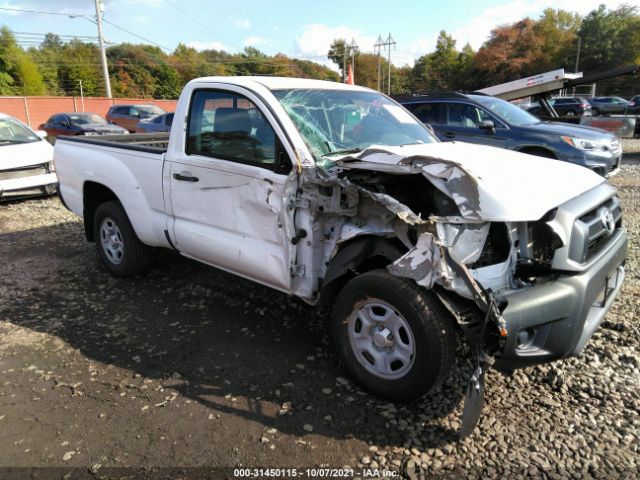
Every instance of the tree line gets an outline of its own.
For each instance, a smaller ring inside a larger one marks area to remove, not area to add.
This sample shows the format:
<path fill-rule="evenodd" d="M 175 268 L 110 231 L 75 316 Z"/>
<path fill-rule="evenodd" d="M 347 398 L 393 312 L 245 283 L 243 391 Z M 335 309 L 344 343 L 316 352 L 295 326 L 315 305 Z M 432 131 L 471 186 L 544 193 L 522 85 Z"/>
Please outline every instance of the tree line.
<path fill-rule="evenodd" d="M 468 44 L 459 49 L 454 38 L 445 31 L 440 31 L 434 51 L 416 58 L 413 66 L 391 67 L 391 93 L 426 92 L 449 90 L 473 90 L 559 68 L 574 72 L 579 51 L 578 70 L 586 74 L 640 62 L 640 16 L 637 7 L 624 5 L 614 10 L 601 6 L 583 17 L 571 12 L 549 8 L 537 19 L 525 18 L 512 24 L 499 26 L 493 30 L 485 43 L 476 51 Z M 337 65 L 339 73 L 317 62 L 289 57 L 283 54 L 268 55 L 251 46 L 236 54 L 218 50 L 197 50 L 181 43 L 171 54 L 153 45 L 124 43 L 109 46 L 106 51 L 113 94 L 120 97 L 141 97 L 163 99 L 177 98 L 184 84 L 193 78 L 212 75 L 265 75 L 299 77 L 340 81 L 346 39 L 335 39 L 326 57 Z M 98 46 L 76 39 L 64 43 L 56 34 L 48 33 L 39 47 L 21 48 L 10 30 L 5 26 L 0 31 L 0 95 L 79 95 L 81 86 L 85 96 L 105 95 Z M 378 88 L 378 73 L 380 68 L 381 90 L 386 91 L 387 60 L 372 53 L 356 52 L 354 56 L 355 80 L 357 84 L 373 88 Z M 622 77 L 599 85 L 598 94 L 640 94 L 640 82 L 635 77 Z"/>

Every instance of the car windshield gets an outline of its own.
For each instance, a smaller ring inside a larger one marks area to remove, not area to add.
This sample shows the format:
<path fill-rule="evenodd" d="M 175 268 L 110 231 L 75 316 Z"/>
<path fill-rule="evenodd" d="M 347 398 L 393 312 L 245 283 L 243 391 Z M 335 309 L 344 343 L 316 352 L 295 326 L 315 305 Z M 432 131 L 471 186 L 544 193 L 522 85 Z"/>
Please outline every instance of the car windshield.
<path fill-rule="evenodd" d="M 10 118 L 0 118 L 0 146 L 14 144 L 29 143 L 38 141 L 41 139 L 36 134 L 25 125 L 18 121 Z"/>
<path fill-rule="evenodd" d="M 349 90 L 315 89 L 285 89 L 272 91 L 290 117 L 316 159 L 361 151 L 373 145 L 381 145 L 396 146 L 420 143 L 432 143 L 437 141 L 424 126 L 403 108 L 382 95 L 373 92 Z"/>
<path fill-rule="evenodd" d="M 80 126 L 81 125 L 96 124 L 107 125 L 107 121 L 97 114 L 85 113 L 82 114 L 69 114 L 68 116 L 72 124 Z"/>
<path fill-rule="evenodd" d="M 164 110 L 158 107 L 154 106 L 138 106 L 140 107 L 136 107 L 141 113 L 142 116 L 149 117 L 153 116 L 154 117 L 166 113 Z"/>
<path fill-rule="evenodd" d="M 504 100 L 489 96 L 483 96 L 477 95 L 472 98 L 506 123 L 515 126 L 522 126 L 540 123 L 539 119 L 524 110 L 519 108 Z"/>

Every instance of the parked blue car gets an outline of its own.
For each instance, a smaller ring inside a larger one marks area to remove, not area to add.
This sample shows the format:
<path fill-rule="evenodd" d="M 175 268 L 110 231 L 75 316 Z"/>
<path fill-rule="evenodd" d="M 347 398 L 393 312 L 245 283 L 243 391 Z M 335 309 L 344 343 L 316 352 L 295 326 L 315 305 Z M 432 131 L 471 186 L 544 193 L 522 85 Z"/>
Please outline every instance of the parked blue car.
<path fill-rule="evenodd" d="M 170 132 L 174 116 L 174 113 L 167 113 L 152 118 L 140 120 L 136 126 L 135 133 L 145 133 L 166 132 Z"/>
<path fill-rule="evenodd" d="M 452 93 L 440 95 L 407 96 L 396 99 L 425 124 L 430 125 L 438 138 L 442 141 L 459 141 L 489 145 L 518 151 L 529 154 L 571 162 L 591 169 L 601 175 L 606 176 L 617 173 L 622 155 L 622 148 L 617 137 L 603 130 L 595 128 L 564 123 L 542 121 L 524 110 L 506 101 L 488 95 Z"/>

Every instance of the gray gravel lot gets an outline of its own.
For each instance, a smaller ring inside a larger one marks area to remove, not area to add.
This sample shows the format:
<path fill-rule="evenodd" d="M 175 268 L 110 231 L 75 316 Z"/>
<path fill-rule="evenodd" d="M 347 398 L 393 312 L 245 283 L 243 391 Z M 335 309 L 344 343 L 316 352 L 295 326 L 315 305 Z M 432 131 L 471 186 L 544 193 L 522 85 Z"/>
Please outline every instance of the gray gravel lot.
<path fill-rule="evenodd" d="M 0 466 L 88 467 L 84 471 L 97 479 L 110 467 L 293 466 L 326 465 L 394 469 L 404 478 L 448 477 L 638 478 L 639 471 L 640 391 L 640 271 L 640 158 L 630 156 L 612 182 L 619 188 L 630 240 L 626 282 L 620 297 L 581 357 L 505 375 L 490 371 L 487 380 L 487 403 L 480 425 L 471 437 L 456 443 L 448 432 L 458 426 L 466 369 L 460 364 L 444 385 L 430 397 L 409 405 L 386 403 L 359 390 L 346 377 L 332 350 L 329 331 L 322 317 L 296 300 L 163 251 L 149 274 L 135 279 L 113 279 L 98 263 L 92 246 L 84 241 L 81 222 L 52 198 L 0 205 L 0 374 Z"/>

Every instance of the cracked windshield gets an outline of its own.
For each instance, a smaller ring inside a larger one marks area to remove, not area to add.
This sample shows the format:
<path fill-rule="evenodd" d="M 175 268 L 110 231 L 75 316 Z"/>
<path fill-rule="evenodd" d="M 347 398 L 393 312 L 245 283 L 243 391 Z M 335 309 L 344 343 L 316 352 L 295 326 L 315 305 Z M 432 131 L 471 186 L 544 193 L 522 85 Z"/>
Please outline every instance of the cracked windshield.
<path fill-rule="evenodd" d="M 436 141 L 424 126 L 417 121 L 401 107 L 382 95 L 371 92 L 356 92 L 349 90 L 289 89 L 273 92 L 289 115 L 304 139 L 314 157 L 320 161 L 325 158 L 359 152 L 373 145 L 397 146 L 421 143 L 431 143 Z"/>

